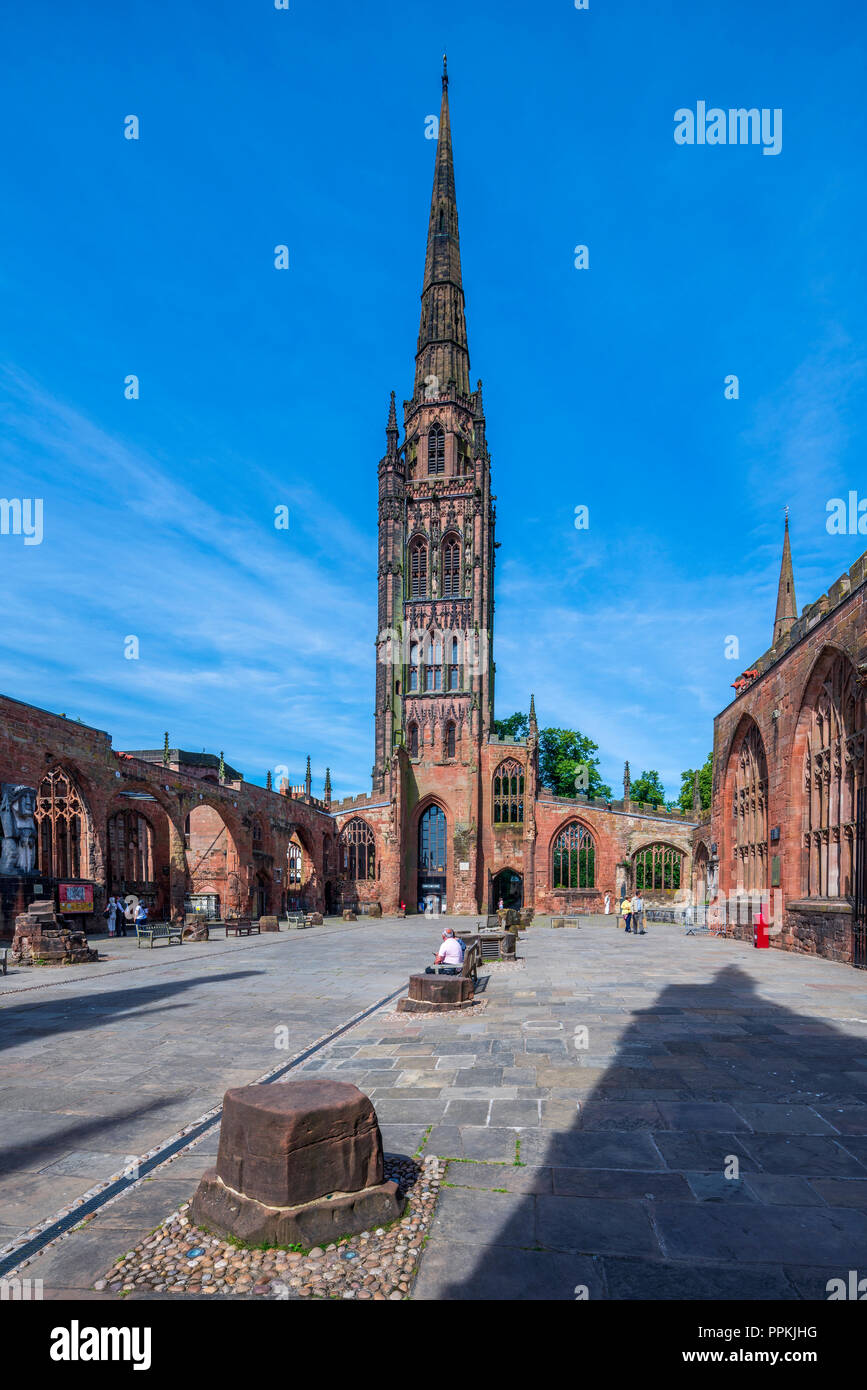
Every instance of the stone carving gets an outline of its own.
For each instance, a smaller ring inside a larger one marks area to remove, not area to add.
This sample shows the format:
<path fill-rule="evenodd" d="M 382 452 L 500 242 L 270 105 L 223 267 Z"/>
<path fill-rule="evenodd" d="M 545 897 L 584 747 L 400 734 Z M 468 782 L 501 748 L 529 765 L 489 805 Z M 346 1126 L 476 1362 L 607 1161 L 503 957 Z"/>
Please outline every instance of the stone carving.
<path fill-rule="evenodd" d="M 2 848 L 0 852 L 0 876 L 33 876 L 36 872 L 36 825 L 34 816 L 37 791 L 31 786 L 3 782 L 0 786 L 0 827 L 2 831 Z"/>

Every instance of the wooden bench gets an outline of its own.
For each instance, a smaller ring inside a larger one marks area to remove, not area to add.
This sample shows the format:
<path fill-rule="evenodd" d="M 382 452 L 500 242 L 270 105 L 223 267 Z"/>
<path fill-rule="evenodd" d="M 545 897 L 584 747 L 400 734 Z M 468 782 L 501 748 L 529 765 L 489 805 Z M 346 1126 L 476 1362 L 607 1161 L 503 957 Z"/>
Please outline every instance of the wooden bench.
<path fill-rule="evenodd" d="M 251 919 L 240 918 L 232 920 L 226 922 L 227 933 L 232 932 L 236 937 L 241 936 L 247 936 L 254 932 L 261 935 L 260 923 Z"/>
<path fill-rule="evenodd" d="M 460 972 L 460 977 L 472 979 L 475 988 L 478 977 L 478 967 L 481 962 L 481 958 L 479 948 L 475 941 L 466 947 L 463 963 Z M 448 971 L 457 969 L 457 967 L 439 966 L 435 965 L 429 968 L 431 973 L 444 974 Z"/>
<path fill-rule="evenodd" d="M 147 922 L 135 924 L 138 948 L 140 949 L 143 940 L 147 941 L 151 950 L 155 940 L 165 940 L 169 946 L 174 943 L 183 945 L 183 927 L 179 925 L 173 925 L 169 923 L 158 923 Z"/>

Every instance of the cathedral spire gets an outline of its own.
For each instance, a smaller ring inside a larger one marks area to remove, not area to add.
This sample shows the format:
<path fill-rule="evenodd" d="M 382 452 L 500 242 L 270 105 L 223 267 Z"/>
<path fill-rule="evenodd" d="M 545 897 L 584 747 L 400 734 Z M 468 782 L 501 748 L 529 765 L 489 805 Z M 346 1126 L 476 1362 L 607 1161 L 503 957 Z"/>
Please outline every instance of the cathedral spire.
<path fill-rule="evenodd" d="M 470 394 L 469 359 L 464 310 L 457 211 L 448 96 L 448 76 L 444 54 L 442 96 L 427 243 L 415 377 L 414 398 L 428 400 L 457 393 L 466 397 Z"/>
<path fill-rule="evenodd" d="M 787 635 L 797 618 L 797 610 L 789 530 L 788 506 L 786 512 L 783 550 L 774 627 L 773 646 L 777 645 L 783 637 Z"/>

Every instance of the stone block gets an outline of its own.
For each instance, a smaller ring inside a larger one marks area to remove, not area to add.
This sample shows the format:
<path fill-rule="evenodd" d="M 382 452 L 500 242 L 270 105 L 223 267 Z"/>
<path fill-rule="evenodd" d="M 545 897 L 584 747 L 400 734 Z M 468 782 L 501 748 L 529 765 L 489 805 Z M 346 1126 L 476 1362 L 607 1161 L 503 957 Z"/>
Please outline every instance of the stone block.
<path fill-rule="evenodd" d="M 459 976 L 417 974 L 410 977 L 407 996 L 398 1002 L 397 1008 L 398 1012 L 426 1012 L 451 1011 L 471 1006 L 474 998 L 474 988 L 472 978 Z"/>
<path fill-rule="evenodd" d="M 260 917 L 259 921 L 260 933 L 269 932 L 279 932 L 279 922 L 277 916 L 265 915 Z"/>

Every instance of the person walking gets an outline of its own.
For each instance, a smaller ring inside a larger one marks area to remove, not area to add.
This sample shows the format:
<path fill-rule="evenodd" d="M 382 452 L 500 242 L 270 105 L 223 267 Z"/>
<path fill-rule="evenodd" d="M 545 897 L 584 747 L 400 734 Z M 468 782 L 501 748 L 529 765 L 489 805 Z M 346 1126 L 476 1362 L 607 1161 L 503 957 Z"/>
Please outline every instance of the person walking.
<path fill-rule="evenodd" d="M 138 905 L 135 911 L 134 921 L 136 928 L 144 925 L 148 919 L 148 911 L 143 902 L 139 901 Z"/>
<path fill-rule="evenodd" d="M 646 934 L 644 923 L 644 902 L 639 891 L 633 896 L 632 903 L 634 927 L 636 934 Z"/>
<path fill-rule="evenodd" d="M 110 937 L 114 937 L 116 933 L 118 906 L 116 898 L 113 894 L 108 901 L 104 914 L 107 920 L 108 933 Z"/>
<path fill-rule="evenodd" d="M 119 913 L 117 921 L 118 925 L 118 935 L 126 937 L 127 929 L 133 929 L 135 918 L 135 904 L 132 898 L 126 904 L 121 913 Z"/>
<path fill-rule="evenodd" d="M 625 931 L 627 934 L 631 932 L 631 924 L 633 908 L 631 899 L 627 896 L 621 901 L 621 913 L 624 921 Z"/>

